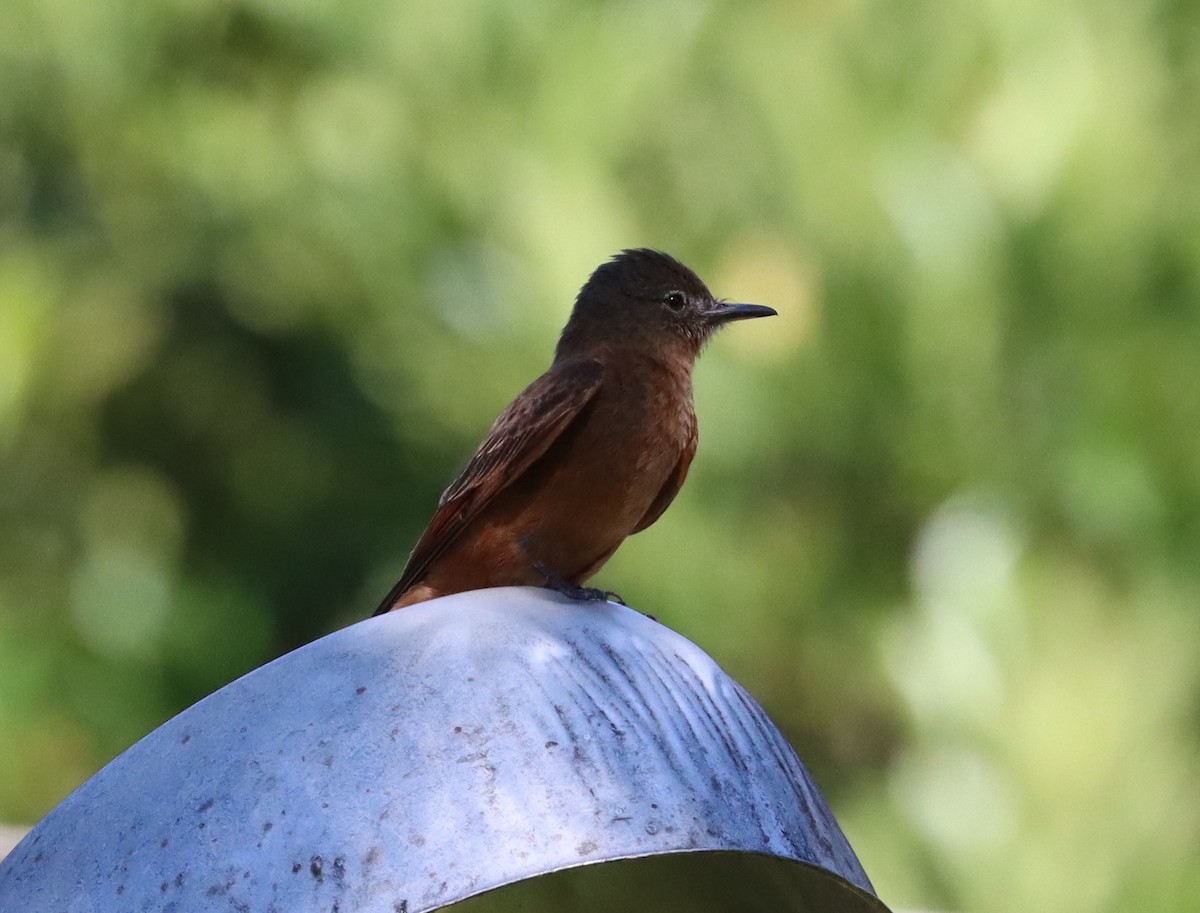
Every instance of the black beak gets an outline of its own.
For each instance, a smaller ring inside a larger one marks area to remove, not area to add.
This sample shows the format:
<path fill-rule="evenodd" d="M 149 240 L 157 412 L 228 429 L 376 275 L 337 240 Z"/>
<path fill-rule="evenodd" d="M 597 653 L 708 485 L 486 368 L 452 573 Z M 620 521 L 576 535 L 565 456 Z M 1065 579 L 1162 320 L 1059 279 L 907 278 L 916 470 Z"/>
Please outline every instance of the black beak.
<path fill-rule="evenodd" d="M 739 320 L 771 316 L 776 316 L 777 312 L 773 308 L 761 305 L 741 303 L 716 302 L 715 306 L 705 314 L 710 323 L 719 324 Z"/>

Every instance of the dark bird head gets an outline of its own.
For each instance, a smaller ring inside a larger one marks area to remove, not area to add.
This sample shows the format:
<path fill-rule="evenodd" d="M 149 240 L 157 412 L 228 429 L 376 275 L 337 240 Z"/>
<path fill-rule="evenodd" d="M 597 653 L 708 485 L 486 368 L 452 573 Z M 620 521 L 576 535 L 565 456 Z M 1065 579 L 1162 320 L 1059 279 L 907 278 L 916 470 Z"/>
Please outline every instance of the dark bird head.
<path fill-rule="evenodd" d="M 586 352 L 596 346 L 655 349 L 694 358 L 718 327 L 735 320 L 775 315 L 775 309 L 759 305 L 731 303 L 716 299 L 693 271 L 666 253 L 647 249 L 625 250 L 597 268 L 581 290 L 558 345 L 558 355 Z"/>

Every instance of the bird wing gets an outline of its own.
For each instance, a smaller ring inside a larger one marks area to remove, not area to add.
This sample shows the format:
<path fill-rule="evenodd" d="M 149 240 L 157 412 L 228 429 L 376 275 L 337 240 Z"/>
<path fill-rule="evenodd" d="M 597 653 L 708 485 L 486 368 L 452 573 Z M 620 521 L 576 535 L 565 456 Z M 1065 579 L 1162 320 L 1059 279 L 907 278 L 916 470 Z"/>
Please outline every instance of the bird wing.
<path fill-rule="evenodd" d="M 658 493 L 645 514 L 632 531 L 631 535 L 647 528 L 659 518 L 676 497 L 685 480 L 691 463 L 697 448 L 698 438 L 696 425 L 693 421 L 688 441 L 684 447 L 678 462 Z"/>
<path fill-rule="evenodd" d="M 400 596 L 420 580 L 431 565 L 450 545 L 495 496 L 525 472 L 581 413 L 600 388 L 603 371 L 601 363 L 590 358 L 556 364 L 521 393 L 496 420 L 479 448 L 459 477 L 445 490 L 430 524 L 416 545 L 400 578 L 374 614 L 386 613 Z"/>

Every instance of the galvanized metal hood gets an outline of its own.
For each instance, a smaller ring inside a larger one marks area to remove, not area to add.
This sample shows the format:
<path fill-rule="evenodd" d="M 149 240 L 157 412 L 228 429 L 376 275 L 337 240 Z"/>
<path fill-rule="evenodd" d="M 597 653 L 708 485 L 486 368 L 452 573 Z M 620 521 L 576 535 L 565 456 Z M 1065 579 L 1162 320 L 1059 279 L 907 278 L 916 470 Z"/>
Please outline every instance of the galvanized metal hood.
<path fill-rule="evenodd" d="M 635 885 L 646 900 L 657 886 L 695 895 L 692 910 L 883 910 L 855 856 L 801 762 L 756 702 L 692 642 L 623 605 L 574 603 L 546 590 L 503 587 L 446 597 L 353 625 L 259 668 L 177 716 L 118 757 L 51 812 L 0 865 L 0 908 L 27 911 L 379 911 L 407 913 L 435 910 L 501 886 L 559 898 L 554 909 L 598 909 L 599 883 Z M 501 890 L 468 902 L 471 910 L 508 908 Z M 567 878 L 593 885 L 565 907 Z"/>

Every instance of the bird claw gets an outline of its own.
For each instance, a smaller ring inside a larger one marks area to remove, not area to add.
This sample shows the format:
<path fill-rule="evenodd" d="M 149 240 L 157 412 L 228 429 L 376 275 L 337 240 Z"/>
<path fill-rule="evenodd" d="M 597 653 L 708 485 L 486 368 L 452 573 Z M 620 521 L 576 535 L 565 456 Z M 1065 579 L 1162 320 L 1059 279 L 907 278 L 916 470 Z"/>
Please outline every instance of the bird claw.
<path fill-rule="evenodd" d="M 597 588 L 568 585 L 564 587 L 552 587 L 562 594 L 574 600 L 586 602 L 605 602 L 611 599 L 623 605 L 625 605 L 618 594 Z"/>
<path fill-rule="evenodd" d="M 617 592 L 613 591 L 591 588 L 580 588 L 590 595 L 584 598 L 615 602 L 620 605 L 627 607 L 627 604 Z"/>
<path fill-rule="evenodd" d="M 612 601 L 624 606 L 628 605 L 617 592 L 590 587 L 586 587 L 568 582 L 542 565 L 534 565 L 534 569 L 546 580 L 545 586 L 571 599 L 586 602 L 601 602 Z"/>

